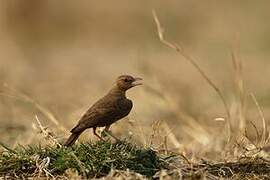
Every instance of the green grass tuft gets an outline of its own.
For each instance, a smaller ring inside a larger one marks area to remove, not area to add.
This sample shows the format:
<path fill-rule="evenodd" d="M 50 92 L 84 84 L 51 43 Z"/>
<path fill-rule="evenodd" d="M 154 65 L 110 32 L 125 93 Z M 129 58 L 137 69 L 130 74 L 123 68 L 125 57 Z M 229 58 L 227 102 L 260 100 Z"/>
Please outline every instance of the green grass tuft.
<path fill-rule="evenodd" d="M 2 152 L 0 156 L 0 176 L 12 176 L 16 175 L 21 177 L 30 176 L 34 176 L 41 168 L 53 175 L 63 175 L 67 169 L 75 169 L 79 174 L 88 178 L 95 177 L 99 177 L 107 175 L 112 169 L 123 170 L 129 169 L 137 173 L 150 177 L 160 170 L 166 168 L 166 164 L 164 160 L 149 148 L 141 148 L 127 142 L 120 142 L 112 144 L 113 143 L 100 141 L 96 142 L 76 145 L 68 148 L 64 147 L 60 148 L 52 147 L 43 147 L 39 145 L 24 147 L 17 147 L 15 150 Z M 50 161 L 48 164 L 48 157 Z"/>

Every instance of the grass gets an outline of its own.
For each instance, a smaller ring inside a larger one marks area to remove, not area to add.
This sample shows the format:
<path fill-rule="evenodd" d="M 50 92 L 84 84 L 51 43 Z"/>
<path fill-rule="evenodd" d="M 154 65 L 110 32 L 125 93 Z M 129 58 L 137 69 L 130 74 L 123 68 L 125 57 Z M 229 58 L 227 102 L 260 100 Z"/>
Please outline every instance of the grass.
<path fill-rule="evenodd" d="M 66 171 L 71 169 L 80 175 L 89 178 L 107 176 L 112 169 L 121 170 L 126 170 L 128 169 L 132 171 L 143 175 L 147 177 L 151 177 L 159 170 L 166 168 L 167 164 L 164 159 L 157 155 L 154 151 L 149 148 L 141 148 L 135 145 L 125 142 L 112 143 L 99 141 L 99 142 L 76 145 L 68 148 L 64 147 L 53 147 L 36 145 L 24 147 L 22 146 L 18 147 L 14 150 L 8 149 L 7 151 L 3 151 L 0 157 L 0 172 L 1 176 L 24 177 L 34 177 L 41 172 L 46 175 L 51 177 L 65 174 Z"/>
<path fill-rule="evenodd" d="M 79 144 L 69 148 L 63 147 L 57 147 L 34 145 L 25 147 L 19 146 L 13 150 L 2 144 L 6 151 L 1 151 L 0 160 L 0 176 L 6 178 L 21 178 L 32 177 L 39 178 L 43 177 L 54 178 L 70 178 L 75 175 L 76 177 L 83 178 L 117 177 L 142 179 L 155 178 L 168 178 L 177 179 L 181 178 L 194 179 L 218 179 L 222 178 L 239 179 L 251 179 L 255 178 L 264 179 L 269 179 L 270 175 L 270 161 L 265 158 L 257 156 L 241 158 L 230 162 L 214 162 L 203 160 L 195 162 L 191 162 L 183 156 L 174 153 L 164 154 L 158 153 L 150 148 L 142 148 L 125 141 L 114 143 L 107 141 L 99 141 L 83 144 Z"/>

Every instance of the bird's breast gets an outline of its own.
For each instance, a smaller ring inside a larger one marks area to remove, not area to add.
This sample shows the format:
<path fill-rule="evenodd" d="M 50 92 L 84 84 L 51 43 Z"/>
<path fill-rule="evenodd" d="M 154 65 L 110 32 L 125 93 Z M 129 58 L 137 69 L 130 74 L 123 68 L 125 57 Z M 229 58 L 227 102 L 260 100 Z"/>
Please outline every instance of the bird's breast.
<path fill-rule="evenodd" d="M 122 116 L 124 116 L 128 115 L 132 108 L 133 104 L 131 100 L 127 99 L 123 99 L 119 100 L 117 104 L 118 108 L 119 111 Z"/>

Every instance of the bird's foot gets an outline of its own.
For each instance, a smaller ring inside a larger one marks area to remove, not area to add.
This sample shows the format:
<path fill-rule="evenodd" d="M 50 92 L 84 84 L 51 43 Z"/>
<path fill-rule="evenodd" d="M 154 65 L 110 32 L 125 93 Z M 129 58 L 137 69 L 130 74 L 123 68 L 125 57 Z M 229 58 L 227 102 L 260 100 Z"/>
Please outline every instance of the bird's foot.
<path fill-rule="evenodd" d="M 102 131 L 101 135 L 102 137 L 105 136 L 105 137 L 108 136 L 106 137 L 110 136 L 116 140 L 117 142 L 121 142 L 121 140 L 117 138 L 117 137 L 113 135 L 111 131 L 107 130 L 103 130 L 105 131 Z"/>

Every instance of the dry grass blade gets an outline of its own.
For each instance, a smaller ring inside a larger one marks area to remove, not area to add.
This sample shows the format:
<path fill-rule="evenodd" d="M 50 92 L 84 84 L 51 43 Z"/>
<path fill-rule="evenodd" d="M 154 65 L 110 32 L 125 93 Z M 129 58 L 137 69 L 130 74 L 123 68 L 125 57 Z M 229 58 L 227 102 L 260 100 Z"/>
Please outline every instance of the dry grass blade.
<path fill-rule="evenodd" d="M 50 140 L 59 147 L 62 147 L 62 145 L 58 142 L 56 138 L 54 137 L 53 136 L 41 123 L 37 116 L 35 116 L 35 118 L 37 122 L 39 130 L 41 131 L 45 138 L 48 138 Z"/>
<path fill-rule="evenodd" d="M 262 121 L 263 129 L 262 135 L 260 143 L 260 145 L 264 146 L 265 145 L 267 141 L 264 139 L 266 138 L 266 134 L 267 130 L 266 123 L 262 109 L 259 104 L 254 94 L 252 93 L 250 93 L 250 95 L 252 98 L 252 99 L 256 106 Z"/>
<path fill-rule="evenodd" d="M 46 176 L 47 179 L 51 178 L 54 179 L 56 178 L 49 172 L 47 168 L 48 168 L 49 165 L 51 160 L 50 157 L 47 157 L 41 160 L 43 161 L 39 162 L 37 161 L 39 160 L 37 157 L 36 164 L 37 169 L 38 173 L 36 174 L 38 174 L 36 178 L 39 179 L 43 178 L 42 177 L 42 172 L 44 172 Z"/>
<path fill-rule="evenodd" d="M 246 93 L 244 89 L 243 73 L 243 69 L 241 60 L 238 58 L 237 57 L 235 52 L 233 50 L 231 53 L 231 57 L 233 64 L 234 75 L 236 94 L 236 101 L 237 107 L 236 105 L 237 110 L 235 110 L 239 113 L 237 113 L 237 117 L 239 120 L 239 126 L 240 132 L 243 132 L 246 127 L 246 119 L 245 115 L 246 109 Z"/>
<path fill-rule="evenodd" d="M 155 143 L 153 142 L 155 137 L 159 134 L 160 134 L 159 129 L 160 131 L 161 121 L 162 120 L 159 120 L 155 121 L 152 125 L 152 132 L 150 136 L 149 143 L 148 143 L 150 147 Z"/>
<path fill-rule="evenodd" d="M 182 119 L 186 124 L 185 128 L 183 128 L 183 131 L 195 140 L 200 143 L 204 144 L 208 144 L 209 142 L 209 134 L 207 129 L 201 123 L 197 121 L 191 116 L 185 112 L 181 110 L 180 105 L 175 102 L 173 97 L 169 94 L 165 92 L 167 91 L 161 86 L 160 89 L 156 89 L 152 87 L 146 85 L 147 89 L 148 90 L 154 94 L 158 96 L 157 97 L 164 101 L 168 106 L 170 110 L 170 112 L 174 114 L 179 119 L 177 120 Z M 174 140 L 171 142 L 175 142 L 173 136 L 171 139 Z M 163 128 L 165 131 L 166 133 L 166 130 L 163 126 Z M 170 140 L 170 136 L 169 139 Z"/>
<path fill-rule="evenodd" d="M 259 142 L 260 134 L 257 127 L 256 126 L 252 121 L 248 121 L 252 126 L 254 129 L 256 133 L 256 137 L 255 144 L 258 144 Z"/>
<path fill-rule="evenodd" d="M 180 142 L 178 141 L 176 137 L 173 133 L 172 130 L 171 130 L 166 122 L 164 122 L 163 121 L 162 126 L 164 129 L 166 133 L 166 135 L 174 146 L 175 146 L 175 148 L 179 149 L 181 146 Z"/>
<path fill-rule="evenodd" d="M 231 129 L 230 114 L 228 106 L 224 96 L 221 91 L 217 86 L 206 74 L 200 67 L 192 57 L 184 51 L 184 49 L 178 45 L 174 43 L 172 43 L 164 39 L 164 35 L 163 34 L 164 30 L 161 25 L 156 13 L 154 9 L 152 11 L 153 17 L 155 21 L 157 28 L 159 39 L 162 43 L 178 52 L 180 54 L 195 67 L 202 76 L 208 83 L 217 93 L 221 99 L 225 108 L 225 109 L 227 116 L 228 134 L 230 140 L 231 138 Z"/>

